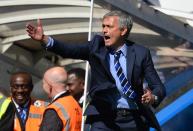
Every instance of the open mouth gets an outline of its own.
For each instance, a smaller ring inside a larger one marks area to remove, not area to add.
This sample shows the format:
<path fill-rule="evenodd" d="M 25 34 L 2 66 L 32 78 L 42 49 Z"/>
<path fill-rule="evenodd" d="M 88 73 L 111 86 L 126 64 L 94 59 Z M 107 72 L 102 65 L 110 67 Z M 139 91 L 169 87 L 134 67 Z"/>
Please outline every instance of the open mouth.
<path fill-rule="evenodd" d="M 104 38 L 105 40 L 109 40 L 111 38 L 108 36 L 104 36 Z"/>
<path fill-rule="evenodd" d="M 18 99 L 22 99 L 25 98 L 21 95 L 17 95 L 16 98 Z"/>

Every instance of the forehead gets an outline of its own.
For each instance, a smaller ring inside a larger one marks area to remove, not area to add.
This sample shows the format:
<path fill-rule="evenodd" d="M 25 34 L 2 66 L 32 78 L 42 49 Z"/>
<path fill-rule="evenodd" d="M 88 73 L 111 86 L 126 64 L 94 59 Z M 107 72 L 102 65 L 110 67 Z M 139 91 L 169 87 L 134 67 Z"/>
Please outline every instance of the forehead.
<path fill-rule="evenodd" d="M 29 75 L 23 74 L 17 74 L 19 75 L 15 75 L 11 77 L 11 82 L 12 84 L 17 83 L 29 83 L 31 81 Z"/>
<path fill-rule="evenodd" d="M 106 22 L 118 22 L 119 18 L 118 16 L 107 16 L 103 18 L 103 23 Z"/>
<path fill-rule="evenodd" d="M 76 74 L 73 73 L 68 75 L 68 79 L 74 80 L 72 79 L 78 79 L 78 76 L 77 78 Z"/>
<path fill-rule="evenodd" d="M 79 78 L 73 73 L 74 74 L 69 74 L 68 77 L 67 81 L 68 83 L 71 82 L 78 82 Z"/>

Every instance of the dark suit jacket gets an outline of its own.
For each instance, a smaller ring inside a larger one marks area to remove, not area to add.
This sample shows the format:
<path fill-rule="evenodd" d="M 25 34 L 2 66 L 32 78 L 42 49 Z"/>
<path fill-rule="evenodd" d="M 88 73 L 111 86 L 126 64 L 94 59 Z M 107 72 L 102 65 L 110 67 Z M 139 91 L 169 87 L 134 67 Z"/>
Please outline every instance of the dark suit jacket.
<path fill-rule="evenodd" d="M 40 126 L 40 130 L 38 131 L 61 131 L 63 128 L 63 123 L 62 121 L 55 110 L 53 109 L 48 109 L 50 108 L 46 109 L 43 115 L 43 118 Z M 69 93 L 65 93 L 63 94 L 50 103 L 51 104 L 58 99 L 66 96 L 70 94 Z"/>
<path fill-rule="evenodd" d="M 5 113 L 0 120 L 0 131 L 13 131 L 14 127 L 14 123 L 15 109 L 13 102 L 10 102 L 10 103 Z"/>
<path fill-rule="evenodd" d="M 66 58 L 70 58 L 88 60 L 91 68 L 91 83 L 89 91 L 89 95 L 91 98 L 90 104 L 88 106 L 85 112 L 86 115 L 94 115 L 101 114 L 106 115 L 111 113 L 116 107 L 116 102 L 118 98 L 112 97 L 112 94 L 119 94 L 116 86 L 115 81 L 111 74 L 107 58 L 108 58 L 108 50 L 105 46 L 103 37 L 96 35 L 90 42 L 83 44 L 73 44 L 61 43 L 55 40 L 54 41 L 54 46 L 48 50 L 56 53 Z M 144 76 L 147 81 L 153 93 L 159 98 L 159 102 L 153 105 L 155 107 L 159 105 L 159 104 L 165 96 L 165 87 L 161 82 L 157 74 L 155 69 L 151 58 L 150 51 L 146 48 L 136 44 L 130 41 L 127 41 L 128 50 L 127 51 L 127 77 L 131 82 L 134 89 L 138 96 L 136 101 L 138 104 L 140 113 L 148 122 L 152 127 L 159 128 L 159 125 L 154 115 L 151 110 L 147 107 L 141 104 L 141 97 L 143 94 L 143 85 L 142 87 Z"/>
<path fill-rule="evenodd" d="M 20 123 L 21 129 L 23 131 L 25 131 L 25 123 L 24 125 L 17 110 L 14 103 L 12 102 L 14 101 L 11 101 L 4 115 L 3 115 L 1 120 L 0 121 L 0 131 L 2 130 L 2 131 L 6 130 L 4 131 L 13 131 L 14 129 L 14 122 L 15 116 L 16 114 L 18 118 Z M 27 112 L 30 112 L 29 111 L 29 107 L 28 110 Z M 28 114 L 30 113 L 28 113 L 26 113 Z"/>

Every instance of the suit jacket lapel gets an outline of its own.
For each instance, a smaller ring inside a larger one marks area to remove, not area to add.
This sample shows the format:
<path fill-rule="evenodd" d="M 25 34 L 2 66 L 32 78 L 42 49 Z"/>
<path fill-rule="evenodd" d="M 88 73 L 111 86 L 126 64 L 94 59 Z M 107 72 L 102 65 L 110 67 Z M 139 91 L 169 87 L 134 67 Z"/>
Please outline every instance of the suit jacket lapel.
<path fill-rule="evenodd" d="M 127 67 L 127 77 L 130 82 L 131 82 L 132 73 L 135 60 L 135 53 L 134 49 L 132 45 L 128 45 L 130 46 L 127 46 L 127 55 L 126 59 L 127 59 L 126 63 Z"/>
<path fill-rule="evenodd" d="M 112 78 L 110 79 L 114 81 L 112 74 L 111 74 L 108 62 L 108 52 L 107 48 L 104 47 L 103 49 L 102 47 L 99 54 L 101 55 L 99 55 L 101 63 L 104 68 L 109 76 L 109 78 Z"/>

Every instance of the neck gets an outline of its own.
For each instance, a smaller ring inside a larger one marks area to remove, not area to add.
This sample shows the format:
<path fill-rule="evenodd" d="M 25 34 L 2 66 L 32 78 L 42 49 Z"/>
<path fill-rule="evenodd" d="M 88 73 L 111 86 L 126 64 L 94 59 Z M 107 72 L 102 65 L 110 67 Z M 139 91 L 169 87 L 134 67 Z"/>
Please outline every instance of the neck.
<path fill-rule="evenodd" d="M 112 52 L 117 52 L 119 49 L 120 51 L 120 49 L 124 44 L 124 43 L 118 46 L 114 47 L 111 48 Z"/>
<path fill-rule="evenodd" d="M 112 49 L 116 52 L 117 51 L 124 45 L 125 41 L 122 39 L 118 41 L 117 42 L 117 43 L 113 45 L 115 46 L 112 46 Z"/>

